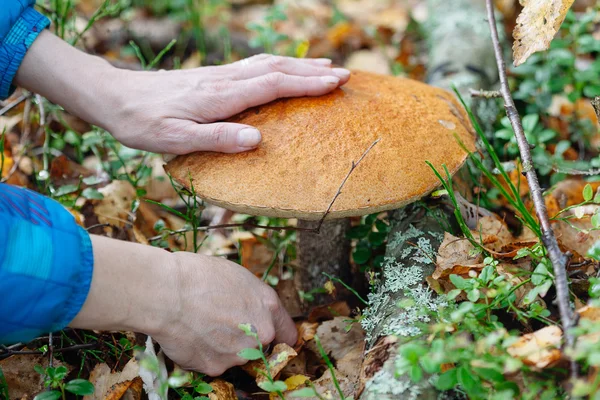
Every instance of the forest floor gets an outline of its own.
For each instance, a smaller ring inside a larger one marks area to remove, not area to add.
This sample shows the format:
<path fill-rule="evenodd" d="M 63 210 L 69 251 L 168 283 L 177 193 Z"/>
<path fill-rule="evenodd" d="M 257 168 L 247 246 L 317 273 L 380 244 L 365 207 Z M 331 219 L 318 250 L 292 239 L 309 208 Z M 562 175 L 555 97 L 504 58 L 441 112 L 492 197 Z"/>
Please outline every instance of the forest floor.
<path fill-rule="evenodd" d="M 572 254 L 567 269 L 570 305 L 577 311 L 576 345 L 564 348 L 552 262 L 537 233 L 539 229 L 512 126 L 498 98 L 484 100 L 498 105 L 480 132 L 484 147 L 469 160 L 470 181 L 454 183 L 464 189 L 455 205 L 453 189 L 447 186 L 423 200 L 424 207 L 443 210 L 458 205 L 457 220 L 449 221 L 435 259 L 435 270 L 423 285 L 451 306 L 436 311 L 426 338 L 407 343 L 390 334 L 386 345 L 401 345 L 397 373 L 421 382 L 424 374 L 434 374 L 435 387 L 475 398 L 566 398 L 600 398 L 600 340 L 600 277 L 600 136 L 598 118 L 590 101 L 600 94 L 600 7 L 593 1 L 576 1 L 548 51 L 534 54 L 519 67 L 509 67 L 509 83 L 528 139 L 550 219 L 561 249 Z M 136 399 L 159 395 L 169 387 L 169 398 L 222 400 L 292 398 L 292 392 L 299 396 L 325 399 L 358 398 L 375 366 L 365 355 L 364 309 L 373 303 L 373 292 L 383 271 L 391 224 L 388 212 L 352 219 L 351 269 L 368 284 L 350 287 L 333 276 L 324 286 L 302 293 L 294 284 L 297 232 L 250 228 L 199 230 L 193 228 L 234 223 L 295 226 L 297 221 L 237 214 L 211 205 L 197 205 L 188 191 L 172 183 L 163 168 L 163 156 L 125 148 L 103 130 L 86 123 L 40 97 L 19 89 L 0 106 L 1 154 L 0 176 L 3 182 L 29 188 L 60 201 L 89 232 L 177 251 L 193 251 L 234 260 L 274 287 L 297 324 L 300 335 L 295 347 L 280 345 L 265 350 L 268 366 L 260 360 L 230 370 L 217 379 L 183 371 L 154 352 L 160 350 L 143 335 L 127 332 L 97 332 L 69 329 L 26 343 L 0 347 L 0 398 L 30 399 L 49 386 L 58 387 L 79 378 L 93 383 L 96 392 L 85 399 Z M 132 69 L 186 69 L 232 62 L 262 52 L 301 57 L 327 57 L 342 66 L 425 81 L 428 70 L 427 22 L 432 12 L 425 1 L 319 0 L 286 1 L 220 0 L 82 0 L 74 2 L 52 0 L 44 10 L 53 22 L 52 31 L 88 52 L 103 57 L 118 67 Z M 498 0 L 508 39 L 522 9 L 515 0 Z M 470 220 L 469 211 L 485 208 L 488 216 Z M 325 294 L 327 305 L 313 303 Z"/>

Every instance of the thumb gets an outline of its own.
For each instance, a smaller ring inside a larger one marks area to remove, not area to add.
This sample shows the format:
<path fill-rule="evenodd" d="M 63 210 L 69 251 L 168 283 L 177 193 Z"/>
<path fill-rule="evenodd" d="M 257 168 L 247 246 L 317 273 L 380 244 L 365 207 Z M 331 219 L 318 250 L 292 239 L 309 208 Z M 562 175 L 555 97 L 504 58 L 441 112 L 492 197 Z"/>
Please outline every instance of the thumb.
<path fill-rule="evenodd" d="M 256 129 L 247 125 L 231 123 L 213 123 L 211 124 L 196 124 L 191 126 L 188 137 L 189 141 L 189 152 L 198 151 L 210 151 L 226 153 L 234 153 L 246 151 L 256 148 L 261 140 L 261 133 Z"/>
<path fill-rule="evenodd" d="M 276 334 L 275 339 L 275 343 L 285 343 L 293 347 L 297 343 L 298 332 L 295 324 L 281 303 L 280 302 L 280 306 L 276 312 L 272 316 L 275 330 Z"/>

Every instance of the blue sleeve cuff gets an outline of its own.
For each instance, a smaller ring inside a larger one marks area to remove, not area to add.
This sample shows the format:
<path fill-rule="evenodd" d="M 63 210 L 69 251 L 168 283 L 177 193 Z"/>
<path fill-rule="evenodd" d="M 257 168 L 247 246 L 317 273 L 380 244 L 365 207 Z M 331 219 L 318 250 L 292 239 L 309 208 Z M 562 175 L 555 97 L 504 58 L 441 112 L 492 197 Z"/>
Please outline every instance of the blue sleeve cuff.
<path fill-rule="evenodd" d="M 94 262 L 92 244 L 89 234 L 75 222 L 73 215 L 60 204 L 55 201 L 28 190 L 0 183 L 0 344 L 8 344 L 18 342 L 26 342 L 42 334 L 62 329 L 70 324 L 84 305 L 91 286 Z"/>
<path fill-rule="evenodd" d="M 50 24 L 50 20 L 31 7 L 26 8 L 14 24 L 0 45 L 0 99 L 6 99 L 15 89 L 12 82 L 23 60 L 27 51 L 41 32 Z"/>

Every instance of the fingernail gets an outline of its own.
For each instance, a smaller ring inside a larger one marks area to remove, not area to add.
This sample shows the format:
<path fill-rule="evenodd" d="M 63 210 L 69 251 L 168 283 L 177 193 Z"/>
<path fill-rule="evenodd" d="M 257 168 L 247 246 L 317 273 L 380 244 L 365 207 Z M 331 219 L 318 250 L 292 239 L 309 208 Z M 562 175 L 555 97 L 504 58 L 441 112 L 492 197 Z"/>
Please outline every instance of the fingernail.
<path fill-rule="evenodd" d="M 331 65 L 332 61 L 329 59 L 324 58 L 320 58 L 318 59 L 314 59 L 313 61 L 318 64 L 325 66 Z"/>
<path fill-rule="evenodd" d="M 332 71 L 336 76 L 342 79 L 348 78 L 350 75 L 350 71 L 346 69 L 342 68 L 333 68 Z"/>
<path fill-rule="evenodd" d="M 322 76 L 321 79 L 325 84 L 333 85 L 337 85 L 339 83 L 340 79 L 340 78 L 333 76 Z"/>
<path fill-rule="evenodd" d="M 261 139 L 261 135 L 259 131 L 253 128 L 244 128 L 238 132 L 237 138 L 237 142 L 238 146 L 243 147 L 256 147 L 260 143 Z"/>

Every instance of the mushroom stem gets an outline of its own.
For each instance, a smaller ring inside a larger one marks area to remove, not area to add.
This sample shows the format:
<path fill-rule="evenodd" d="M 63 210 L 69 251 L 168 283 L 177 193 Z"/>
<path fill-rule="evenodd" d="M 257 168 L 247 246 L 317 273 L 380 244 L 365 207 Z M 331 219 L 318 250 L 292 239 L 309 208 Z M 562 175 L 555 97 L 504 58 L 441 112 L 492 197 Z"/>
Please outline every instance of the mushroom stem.
<path fill-rule="evenodd" d="M 314 289 L 322 288 L 328 279 L 324 274 L 325 273 L 335 276 L 348 283 L 351 277 L 349 257 L 350 251 L 350 242 L 347 238 L 346 234 L 350 227 L 350 221 L 347 217 L 341 219 L 327 220 L 322 223 L 319 233 L 302 230 L 298 230 L 298 251 L 299 267 L 295 274 L 296 287 L 305 292 L 309 292 Z M 314 301 L 311 306 L 327 303 L 329 296 L 325 294 L 317 294 Z M 314 227 L 314 222 L 298 220 L 298 228 L 304 228 Z"/>

